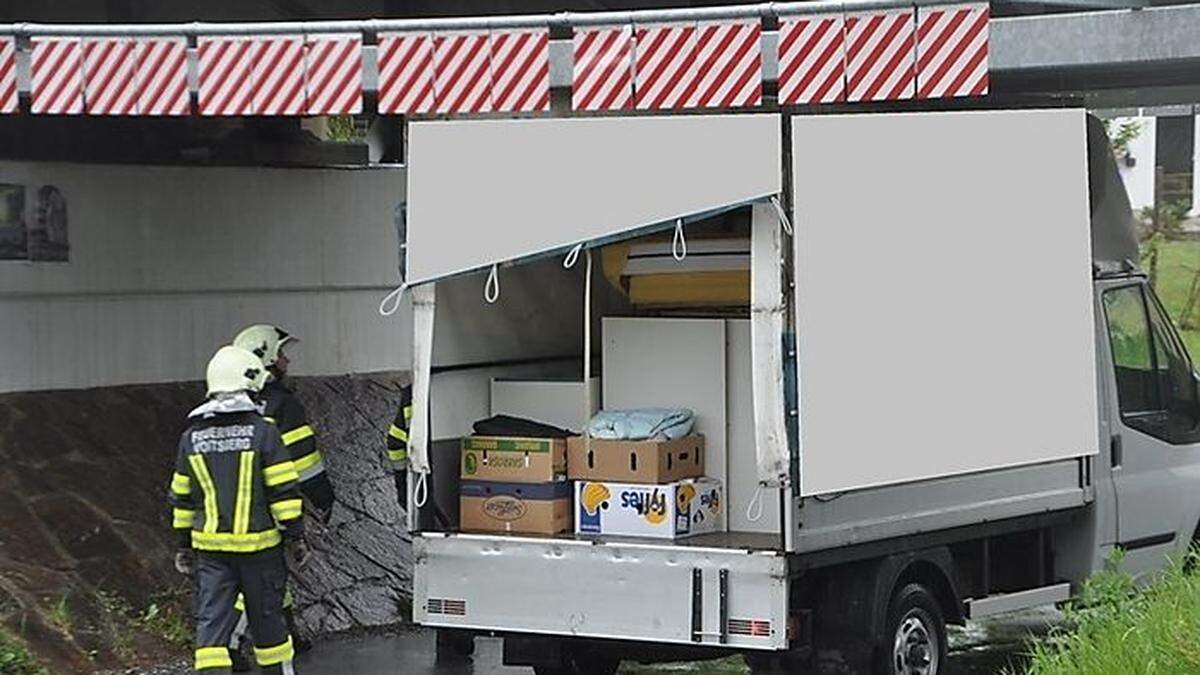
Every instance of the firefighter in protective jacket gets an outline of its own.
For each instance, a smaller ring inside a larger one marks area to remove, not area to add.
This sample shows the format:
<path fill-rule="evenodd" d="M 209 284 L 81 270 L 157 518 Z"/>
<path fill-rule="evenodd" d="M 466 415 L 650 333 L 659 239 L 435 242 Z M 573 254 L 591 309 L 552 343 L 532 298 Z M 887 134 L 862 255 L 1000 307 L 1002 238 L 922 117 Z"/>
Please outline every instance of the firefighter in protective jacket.
<path fill-rule="evenodd" d="M 412 386 L 404 386 L 401 391 L 401 400 L 394 420 L 390 426 L 386 441 L 387 464 L 393 471 L 399 502 L 402 507 L 407 509 L 407 487 L 409 430 L 413 413 L 412 402 Z"/>
<path fill-rule="evenodd" d="M 255 639 L 254 654 L 263 673 L 293 673 L 294 646 L 282 614 L 283 596 L 287 572 L 284 543 L 292 564 L 301 565 L 307 556 L 302 537 L 302 503 L 299 491 L 299 476 L 276 427 L 261 415 L 252 394 L 260 389 L 267 372 L 256 355 L 235 346 L 225 346 L 214 355 L 207 368 L 208 400 L 189 414 L 189 426 L 180 439 L 176 463 L 169 489 L 169 500 L 173 508 L 173 525 L 181 539 L 175 567 L 182 573 L 194 576 L 196 631 L 195 670 L 204 673 L 228 672 L 233 666 L 227 644 L 235 622 L 234 598 L 244 593 L 247 619 Z"/>

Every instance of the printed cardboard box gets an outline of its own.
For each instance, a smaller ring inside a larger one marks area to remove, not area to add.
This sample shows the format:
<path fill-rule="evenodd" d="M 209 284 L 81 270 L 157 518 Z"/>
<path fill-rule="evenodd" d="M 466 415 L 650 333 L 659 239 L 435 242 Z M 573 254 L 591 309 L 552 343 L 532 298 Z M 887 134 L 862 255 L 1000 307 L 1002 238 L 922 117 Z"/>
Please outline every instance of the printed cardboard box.
<path fill-rule="evenodd" d="M 460 478 L 472 480 L 487 480 L 528 483 L 552 482 L 566 478 L 566 439 L 475 436 L 462 438 L 461 465 Z"/>
<path fill-rule="evenodd" d="M 570 530 L 571 524 L 572 483 L 565 481 L 546 483 L 507 483 L 487 481 L 463 480 L 460 486 L 460 528 L 464 531 L 555 535 Z"/>
<path fill-rule="evenodd" d="M 568 439 L 568 474 L 571 479 L 578 480 L 662 484 L 689 478 L 703 477 L 705 469 L 704 454 L 704 435 L 694 434 L 668 441 L 656 440 L 611 440 L 591 438 L 589 450 L 582 436 Z"/>
<path fill-rule="evenodd" d="M 618 535 L 674 539 L 723 530 L 722 503 L 724 496 L 720 481 L 710 478 L 684 480 L 664 485 L 582 481 L 576 482 L 575 517 L 575 531 L 580 534 L 599 535 Z"/>

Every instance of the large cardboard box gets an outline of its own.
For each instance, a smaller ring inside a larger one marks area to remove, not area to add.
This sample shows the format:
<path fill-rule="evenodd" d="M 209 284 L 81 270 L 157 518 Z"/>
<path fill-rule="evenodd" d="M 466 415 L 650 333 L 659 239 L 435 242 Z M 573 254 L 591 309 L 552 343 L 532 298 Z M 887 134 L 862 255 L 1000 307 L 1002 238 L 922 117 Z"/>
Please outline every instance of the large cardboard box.
<path fill-rule="evenodd" d="M 576 482 L 575 517 L 575 531 L 580 534 L 603 535 L 618 535 L 674 539 L 723 530 L 722 503 L 724 497 L 721 482 L 710 478 L 681 481 L 664 485 L 582 481 Z"/>
<path fill-rule="evenodd" d="M 525 438 L 511 437 L 470 436 L 462 438 L 461 466 L 460 478 L 472 480 L 487 480 L 529 483 L 540 483 L 561 480 L 566 477 L 566 439 Z"/>
<path fill-rule="evenodd" d="M 581 436 L 568 439 L 568 476 L 574 480 L 605 481 L 658 484 L 705 476 L 704 452 L 705 444 L 703 435 L 693 434 L 669 441 L 653 440 L 630 441 L 622 440 L 590 439 L 590 449 Z"/>
<path fill-rule="evenodd" d="M 509 483 L 486 481 L 464 480 L 460 486 L 460 530 L 467 531 L 555 535 L 569 530 L 571 526 L 572 494 L 572 483 L 565 481 L 545 483 Z"/>

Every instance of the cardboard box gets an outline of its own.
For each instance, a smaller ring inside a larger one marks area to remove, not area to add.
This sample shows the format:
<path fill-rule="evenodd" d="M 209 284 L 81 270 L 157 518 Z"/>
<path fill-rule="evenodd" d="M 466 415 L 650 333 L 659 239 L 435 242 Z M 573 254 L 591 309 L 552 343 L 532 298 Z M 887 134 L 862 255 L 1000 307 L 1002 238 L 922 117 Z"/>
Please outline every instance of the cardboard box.
<path fill-rule="evenodd" d="M 669 441 L 649 440 L 640 441 L 591 439 L 589 452 L 582 437 L 568 438 L 568 476 L 574 480 L 604 481 L 658 484 L 705 476 L 704 437 L 697 433 Z"/>
<path fill-rule="evenodd" d="M 492 415 L 505 414 L 529 419 L 574 431 L 578 433 L 594 413 L 600 408 L 600 379 L 594 376 L 586 387 L 581 381 L 510 379 L 495 379 L 491 380 L 490 411 Z M 590 394 L 591 412 L 585 415 L 585 401 Z"/>
<path fill-rule="evenodd" d="M 708 478 L 686 480 L 664 485 L 581 481 L 576 482 L 575 517 L 575 531 L 580 534 L 599 535 L 618 535 L 674 539 L 723 530 L 722 503 L 724 495 L 720 481 Z"/>
<path fill-rule="evenodd" d="M 461 466 L 460 477 L 464 479 L 532 483 L 550 482 L 564 479 L 566 475 L 566 439 L 469 436 L 462 439 Z"/>
<path fill-rule="evenodd" d="M 463 480 L 460 486 L 460 529 L 464 531 L 554 535 L 568 531 L 571 527 L 572 483 L 565 481 L 546 483 L 510 483 L 470 480 Z"/>

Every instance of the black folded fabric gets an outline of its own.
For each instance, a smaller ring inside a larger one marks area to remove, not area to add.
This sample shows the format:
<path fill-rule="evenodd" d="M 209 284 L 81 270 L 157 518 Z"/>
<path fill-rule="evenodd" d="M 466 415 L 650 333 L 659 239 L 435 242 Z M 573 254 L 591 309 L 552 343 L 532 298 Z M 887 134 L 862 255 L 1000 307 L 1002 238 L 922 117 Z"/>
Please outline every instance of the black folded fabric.
<path fill-rule="evenodd" d="M 506 415 L 496 415 L 489 418 L 475 422 L 473 426 L 474 435 L 489 436 L 502 436 L 536 438 L 564 438 L 577 435 L 577 433 L 533 420 Z"/>

